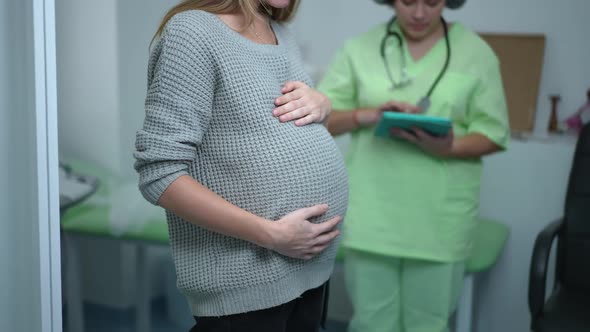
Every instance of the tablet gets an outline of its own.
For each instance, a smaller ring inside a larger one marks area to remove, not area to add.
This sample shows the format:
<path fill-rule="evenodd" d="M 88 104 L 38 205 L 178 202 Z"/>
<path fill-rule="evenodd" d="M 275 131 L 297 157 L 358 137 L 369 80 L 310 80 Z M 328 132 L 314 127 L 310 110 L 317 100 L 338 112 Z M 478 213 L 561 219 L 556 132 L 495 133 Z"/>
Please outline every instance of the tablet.
<path fill-rule="evenodd" d="M 440 117 L 435 117 L 418 114 L 413 114 L 397 112 L 384 112 L 381 119 L 377 125 L 375 133 L 376 136 L 386 137 L 390 137 L 390 130 L 394 128 L 405 129 L 410 129 L 413 127 L 417 127 L 434 136 L 446 136 L 452 127 L 451 121 L 448 119 Z"/>

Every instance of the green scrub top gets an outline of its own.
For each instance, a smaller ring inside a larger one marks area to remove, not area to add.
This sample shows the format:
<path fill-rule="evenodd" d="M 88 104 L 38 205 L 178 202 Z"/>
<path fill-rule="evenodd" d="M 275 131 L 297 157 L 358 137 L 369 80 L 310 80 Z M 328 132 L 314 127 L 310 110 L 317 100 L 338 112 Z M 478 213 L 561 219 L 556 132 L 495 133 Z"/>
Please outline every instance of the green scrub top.
<path fill-rule="evenodd" d="M 443 159 L 430 155 L 411 143 L 396 139 L 383 138 L 374 136 L 374 127 L 353 130 L 346 160 L 349 174 L 350 195 L 342 242 L 344 247 L 387 255 L 446 262 L 460 261 L 468 257 L 472 244 L 472 236 L 478 211 L 482 164 L 480 159 Z M 456 138 L 476 132 L 484 135 L 504 149 L 509 139 L 509 130 L 506 103 L 497 56 L 481 38 L 457 22 L 449 27 L 449 38 L 452 53 L 448 69 L 431 96 L 431 105 L 426 115 L 451 118 Z M 330 98 L 334 111 L 350 111 L 358 108 L 377 107 L 388 101 L 393 100 L 415 104 L 425 95 L 443 67 L 446 56 L 445 39 L 440 39 L 422 59 L 414 62 L 404 41 L 403 51 L 408 73 L 413 79 L 412 83 L 402 88 L 392 90 L 380 52 L 381 41 L 386 32 L 386 25 L 382 24 L 363 34 L 348 41 L 338 52 L 318 88 Z M 401 77 L 401 53 L 396 38 L 389 38 L 386 48 L 386 57 L 395 80 Z"/>

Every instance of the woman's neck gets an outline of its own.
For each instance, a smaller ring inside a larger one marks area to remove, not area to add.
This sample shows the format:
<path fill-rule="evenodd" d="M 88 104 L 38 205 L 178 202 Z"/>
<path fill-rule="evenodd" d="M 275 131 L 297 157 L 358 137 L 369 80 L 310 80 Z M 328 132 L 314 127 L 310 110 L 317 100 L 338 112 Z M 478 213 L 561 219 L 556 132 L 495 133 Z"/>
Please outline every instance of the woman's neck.
<path fill-rule="evenodd" d="M 253 21 L 249 24 L 248 23 L 246 17 L 241 11 L 237 13 L 217 14 L 220 19 L 233 30 L 239 33 L 244 37 L 257 43 L 266 44 L 276 44 L 276 37 L 270 25 L 270 17 L 264 14 L 259 14 L 255 16 Z"/>

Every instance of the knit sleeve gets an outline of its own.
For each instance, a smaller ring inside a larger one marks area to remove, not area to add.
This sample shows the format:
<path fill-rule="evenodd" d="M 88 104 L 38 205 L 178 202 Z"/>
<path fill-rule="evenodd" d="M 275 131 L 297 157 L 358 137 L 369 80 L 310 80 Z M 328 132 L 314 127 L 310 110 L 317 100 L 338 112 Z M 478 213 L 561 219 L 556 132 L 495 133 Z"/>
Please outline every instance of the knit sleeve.
<path fill-rule="evenodd" d="M 205 41 L 206 36 L 198 33 L 194 28 L 174 22 L 174 17 L 168 24 L 161 37 L 152 51 L 148 67 L 148 88 L 145 103 L 145 116 L 142 129 L 137 131 L 134 156 L 136 160 L 134 167 L 139 174 L 139 188 L 144 197 L 153 204 L 157 204 L 160 197 L 169 185 L 179 177 L 188 173 L 188 169 L 195 157 L 195 151 L 208 127 L 211 114 L 215 82 L 214 61 Z"/>

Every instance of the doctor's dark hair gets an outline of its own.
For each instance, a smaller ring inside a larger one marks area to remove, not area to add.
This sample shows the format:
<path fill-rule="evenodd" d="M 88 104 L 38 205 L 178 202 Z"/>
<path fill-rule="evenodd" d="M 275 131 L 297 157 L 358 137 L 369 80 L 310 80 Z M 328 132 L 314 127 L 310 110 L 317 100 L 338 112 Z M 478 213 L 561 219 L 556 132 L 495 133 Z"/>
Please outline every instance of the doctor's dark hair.
<path fill-rule="evenodd" d="M 167 22 L 175 15 L 182 12 L 190 10 L 202 10 L 214 14 L 222 14 L 233 13 L 241 10 L 246 15 L 246 24 L 245 29 L 252 24 L 256 15 L 260 13 L 268 14 L 272 20 L 279 22 L 286 22 L 293 18 L 299 4 L 299 0 L 291 0 L 288 7 L 278 9 L 265 4 L 265 0 L 184 0 L 168 11 L 164 17 L 154 37 L 154 39 L 160 36 Z M 268 8 L 268 12 L 266 12 L 265 8 Z"/>
<path fill-rule="evenodd" d="M 457 9 L 463 6 L 466 1 L 467 0 L 445 0 L 446 3 L 445 4 L 447 8 L 452 9 Z M 382 4 L 388 4 L 392 5 L 395 0 L 373 0 L 377 3 Z"/>

